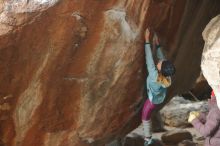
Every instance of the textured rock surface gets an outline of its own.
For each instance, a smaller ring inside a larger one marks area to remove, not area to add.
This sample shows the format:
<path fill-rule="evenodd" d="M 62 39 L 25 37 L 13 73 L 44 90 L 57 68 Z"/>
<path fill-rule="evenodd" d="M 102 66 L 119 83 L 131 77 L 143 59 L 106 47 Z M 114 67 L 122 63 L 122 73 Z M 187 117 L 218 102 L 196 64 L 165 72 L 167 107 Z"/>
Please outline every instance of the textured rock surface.
<path fill-rule="evenodd" d="M 144 145 L 144 141 L 143 138 L 137 137 L 127 137 L 125 140 L 125 141 L 123 145 L 124 146 L 143 146 Z M 155 139 L 154 143 L 148 146 L 164 146 L 161 141 Z"/>
<path fill-rule="evenodd" d="M 220 15 L 218 15 L 210 21 L 210 22 L 206 27 L 203 33 L 203 37 L 205 41 L 205 44 L 202 56 L 202 61 L 201 65 L 203 73 L 208 82 L 214 91 L 217 97 L 217 102 L 220 109 L 220 48 Z"/>
<path fill-rule="evenodd" d="M 143 42 L 143 30 L 146 23 L 150 24 L 157 31 L 170 58 L 175 62 L 178 71 L 174 81 L 174 86 L 170 89 L 170 94 L 186 91 L 192 86 L 200 71 L 199 66 L 203 43 L 200 32 L 210 19 L 220 11 L 219 1 L 193 0 L 184 1 L 166 0 L 147 0 L 142 0 L 138 3 L 133 0 L 111 0 L 107 1 L 69 0 L 1 0 L 0 5 L 0 106 L 0 142 L 6 146 L 73 146 L 100 145 L 114 138 L 125 134 L 138 124 L 136 106 L 140 100 L 145 77 Z"/>
<path fill-rule="evenodd" d="M 124 141 L 124 142 L 123 146 L 143 146 L 144 144 L 144 139 L 141 137 L 126 137 Z"/>
<path fill-rule="evenodd" d="M 163 134 L 161 138 L 164 143 L 167 144 L 177 144 L 183 141 L 184 140 L 192 140 L 193 137 L 192 137 L 191 133 L 185 130 L 174 130 L 172 131 L 168 131 L 168 132 Z"/>
<path fill-rule="evenodd" d="M 195 84 L 191 90 L 186 93 L 184 93 L 180 96 L 182 96 L 186 99 L 189 99 L 194 101 L 201 100 L 205 100 L 210 98 L 211 93 L 212 89 L 205 78 L 202 73 L 201 73 L 199 77 L 197 79 Z"/>
<path fill-rule="evenodd" d="M 204 137 L 200 136 L 202 135 L 192 127 L 183 129 L 182 128 L 170 127 L 167 126 L 165 127 L 167 131 L 163 132 L 161 132 L 153 133 L 153 138 L 157 140 L 157 141 L 161 143 L 165 146 L 191 146 L 192 142 L 192 140 L 182 140 L 185 139 L 180 135 L 191 135 L 190 138 L 191 139 L 191 136 L 193 136 L 193 146 L 196 142 L 197 146 L 203 146 L 204 144 Z M 142 146 L 143 146 L 143 139 L 144 135 L 143 134 L 143 127 L 141 124 L 140 126 L 127 135 L 125 139 L 125 141 L 127 137 L 128 139 L 128 144 L 133 144 L 133 146 L 138 146 L 142 144 Z M 161 139 L 161 138 L 164 134 L 168 135 L 171 144 L 164 144 Z M 181 136 L 180 138 L 179 139 L 175 139 L 175 137 L 170 137 L 173 135 L 171 134 L 176 135 L 174 134 Z M 123 143 L 121 145 L 124 146 Z M 181 132 L 180 133 L 180 134 L 177 133 Z M 183 134 L 186 133 L 188 134 Z M 170 134 L 171 136 L 169 136 Z M 142 137 L 142 141 L 141 139 Z M 157 145 L 159 146 L 159 144 Z M 108 146 L 107 144 L 106 146 Z M 117 144 L 116 146 L 118 146 Z M 119 145 L 120 146 L 120 143 Z M 188 144 L 190 145 L 187 145 Z"/>
<path fill-rule="evenodd" d="M 182 141 L 182 142 L 177 145 L 179 146 L 198 146 L 198 144 L 193 142 L 189 140 L 186 140 Z"/>
<path fill-rule="evenodd" d="M 0 35 L 2 35 L 6 34 L 15 29 L 17 28 L 15 27 L 21 26 L 26 23 L 30 23 L 32 20 L 38 16 L 39 12 L 43 11 L 56 4 L 59 0 L 21 0 L 17 1 L 11 0 L 2 0 L 0 3 Z"/>
<path fill-rule="evenodd" d="M 189 86 L 193 81 L 194 83 L 196 78 L 200 75 L 199 69 L 200 70 L 201 59 L 204 43 L 202 36 L 203 31 L 211 19 L 220 13 L 220 1 L 215 0 L 211 2 L 206 0 L 198 1 L 200 0 L 187 0 L 186 5 L 185 3 L 185 8 L 181 23 L 178 33 L 175 37 L 176 41 L 172 42 L 172 38 L 168 43 L 169 48 L 171 48 L 169 52 L 171 58 L 175 59 L 175 64 L 177 68 L 177 74 L 175 77 L 174 82 L 175 86 L 170 87 L 170 93 L 182 93 L 188 90 Z M 197 58 L 195 59 L 189 59 L 191 58 Z M 178 88 L 178 90 L 175 89 Z"/>
<path fill-rule="evenodd" d="M 196 102 L 192 103 L 191 101 L 183 99 L 182 97 L 175 97 L 160 111 L 162 118 L 163 122 L 167 125 L 169 126 L 178 127 L 185 127 L 189 126 L 188 119 L 189 113 L 192 111 L 196 111 L 207 112 L 208 110 L 208 106 L 207 102 L 203 101 L 199 102 Z"/>

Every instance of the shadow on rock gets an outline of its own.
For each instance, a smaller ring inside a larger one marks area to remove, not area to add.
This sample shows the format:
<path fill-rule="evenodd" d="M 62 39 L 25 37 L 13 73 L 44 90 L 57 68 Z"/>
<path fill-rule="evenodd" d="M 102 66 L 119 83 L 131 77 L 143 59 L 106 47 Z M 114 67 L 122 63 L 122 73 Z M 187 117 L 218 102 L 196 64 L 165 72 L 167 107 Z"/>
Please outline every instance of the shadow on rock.
<path fill-rule="evenodd" d="M 139 137 L 134 137 L 136 138 L 132 137 L 127 137 L 123 145 L 124 146 L 144 146 L 144 142 L 143 138 Z M 151 146 L 164 146 L 161 142 L 160 140 L 155 139 L 154 144 L 148 145 Z"/>
<path fill-rule="evenodd" d="M 177 145 L 179 146 L 198 146 L 198 144 L 193 142 L 194 141 L 187 140 L 186 140 L 182 141 L 182 142 Z"/>

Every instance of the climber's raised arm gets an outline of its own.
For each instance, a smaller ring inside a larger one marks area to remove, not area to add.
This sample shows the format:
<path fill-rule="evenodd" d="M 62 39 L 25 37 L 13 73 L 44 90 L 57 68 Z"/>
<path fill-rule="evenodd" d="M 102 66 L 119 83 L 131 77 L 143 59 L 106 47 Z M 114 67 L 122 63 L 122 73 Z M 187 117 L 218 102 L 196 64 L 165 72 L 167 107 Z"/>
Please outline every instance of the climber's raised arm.
<path fill-rule="evenodd" d="M 150 31 L 147 29 L 146 28 L 145 37 L 145 56 L 147 67 L 147 68 L 149 75 L 150 78 L 156 79 L 158 75 L 158 72 L 153 59 L 152 52 L 150 44 L 150 40 L 149 39 L 150 35 Z"/>
<path fill-rule="evenodd" d="M 153 41 L 156 47 L 157 59 L 160 60 L 165 60 L 166 59 L 161 49 L 160 42 L 158 37 L 155 32 L 153 39 Z"/>
<path fill-rule="evenodd" d="M 158 60 L 165 60 L 166 59 L 161 49 L 161 46 L 159 45 L 155 46 L 157 47 L 157 56 Z"/>

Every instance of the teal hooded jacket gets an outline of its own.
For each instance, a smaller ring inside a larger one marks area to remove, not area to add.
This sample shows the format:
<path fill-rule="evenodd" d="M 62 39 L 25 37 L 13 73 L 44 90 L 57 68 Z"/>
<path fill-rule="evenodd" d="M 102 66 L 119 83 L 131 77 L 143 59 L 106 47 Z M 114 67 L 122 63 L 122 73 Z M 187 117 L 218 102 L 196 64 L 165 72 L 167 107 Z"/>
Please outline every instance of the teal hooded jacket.
<path fill-rule="evenodd" d="M 157 69 L 154 62 L 151 49 L 150 44 L 145 44 L 145 55 L 147 67 L 148 72 L 148 76 L 146 81 L 147 91 L 148 97 L 150 101 L 154 104 L 159 104 L 163 102 L 166 96 L 167 90 L 167 86 L 168 88 L 171 84 L 171 78 L 169 77 L 165 77 L 160 74 Z M 157 47 L 157 56 L 158 60 L 165 60 L 165 58 L 162 52 L 160 47 Z"/>

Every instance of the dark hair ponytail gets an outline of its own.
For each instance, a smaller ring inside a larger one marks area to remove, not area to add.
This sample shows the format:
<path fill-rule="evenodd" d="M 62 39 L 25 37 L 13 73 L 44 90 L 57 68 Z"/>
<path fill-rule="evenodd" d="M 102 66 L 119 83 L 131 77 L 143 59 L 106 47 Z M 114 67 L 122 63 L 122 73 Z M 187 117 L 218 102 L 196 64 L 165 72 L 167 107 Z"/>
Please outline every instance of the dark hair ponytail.
<path fill-rule="evenodd" d="M 173 65 L 171 61 L 167 60 L 166 60 L 162 62 L 161 68 L 161 72 L 164 77 L 165 75 L 165 77 L 174 75 L 176 70 L 174 65 Z"/>

